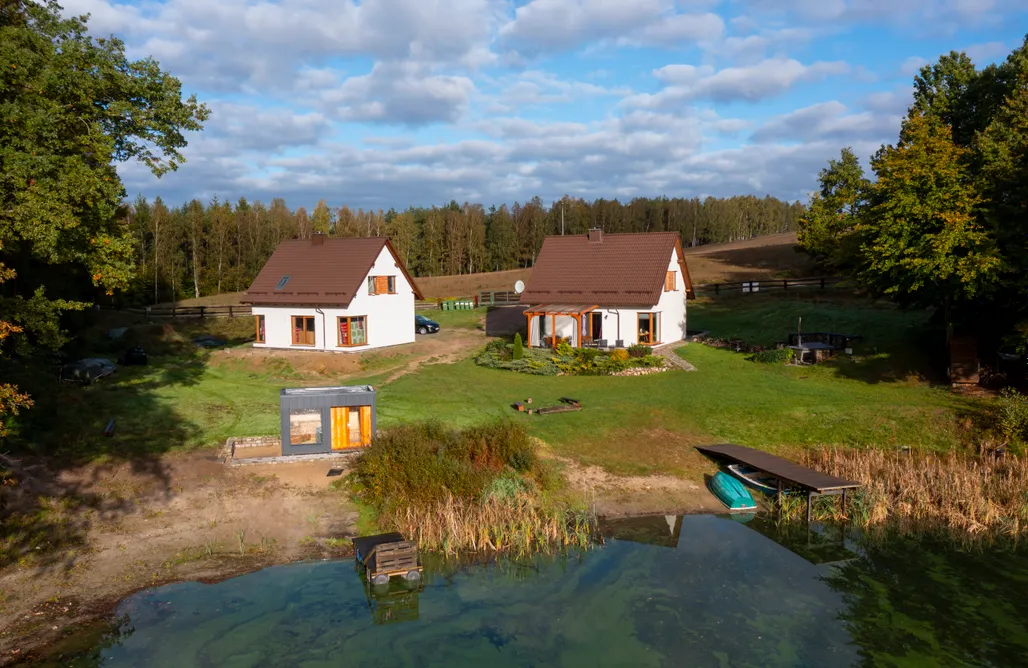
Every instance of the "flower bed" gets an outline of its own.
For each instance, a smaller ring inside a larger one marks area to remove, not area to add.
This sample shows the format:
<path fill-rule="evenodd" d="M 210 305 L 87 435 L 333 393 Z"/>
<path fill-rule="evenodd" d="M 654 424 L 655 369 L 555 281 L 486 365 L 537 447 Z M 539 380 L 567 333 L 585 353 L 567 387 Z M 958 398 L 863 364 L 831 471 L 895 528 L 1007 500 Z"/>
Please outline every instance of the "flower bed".
<path fill-rule="evenodd" d="M 475 358 L 478 364 L 485 367 L 503 369 L 535 375 L 553 376 L 558 375 L 629 375 L 622 372 L 639 369 L 660 371 L 667 367 L 664 358 L 651 354 L 633 356 L 626 350 L 620 349 L 608 352 L 592 349 L 575 349 L 565 342 L 558 345 L 556 349 L 525 348 L 520 351 L 521 359 L 516 359 L 517 347 L 501 341 L 493 341 Z M 640 351 L 632 350 L 632 354 L 639 355 Z"/>

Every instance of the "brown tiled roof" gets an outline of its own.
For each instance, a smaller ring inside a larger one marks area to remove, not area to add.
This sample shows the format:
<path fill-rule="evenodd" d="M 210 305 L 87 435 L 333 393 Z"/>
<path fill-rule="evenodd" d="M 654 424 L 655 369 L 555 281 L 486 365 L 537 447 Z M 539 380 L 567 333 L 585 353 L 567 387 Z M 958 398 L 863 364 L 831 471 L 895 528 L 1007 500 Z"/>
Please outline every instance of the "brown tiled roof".
<path fill-rule="evenodd" d="M 657 303 L 662 293 L 672 251 L 677 249 L 687 295 L 693 297 L 692 285 L 682 253 L 679 235 L 673 232 L 653 233 L 603 234 L 600 241 L 590 241 L 588 235 L 550 236 L 545 239 L 526 287 L 520 298 L 521 304 L 565 303 L 587 303 L 599 306 L 649 306 Z"/>
<path fill-rule="evenodd" d="M 346 237 L 342 238 L 325 238 L 320 244 L 311 239 L 290 240 L 281 242 L 253 282 L 242 301 L 246 303 L 261 305 L 280 305 L 347 306 L 360 289 L 365 286 L 365 279 L 383 247 L 388 247 L 399 269 L 413 287 L 416 298 L 422 298 L 419 290 L 386 237 L 357 238 Z M 290 277 L 280 289 L 275 289 L 285 276 Z"/>

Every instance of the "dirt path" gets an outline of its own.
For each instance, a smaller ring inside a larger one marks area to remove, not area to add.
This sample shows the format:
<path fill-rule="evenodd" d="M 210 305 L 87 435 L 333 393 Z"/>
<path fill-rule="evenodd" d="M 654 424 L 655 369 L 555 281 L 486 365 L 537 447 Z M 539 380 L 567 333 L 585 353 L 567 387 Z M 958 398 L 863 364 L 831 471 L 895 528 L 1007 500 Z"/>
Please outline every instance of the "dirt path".
<path fill-rule="evenodd" d="M 110 611 L 118 600 L 139 589 L 179 580 L 219 580 L 270 565 L 299 559 L 344 555 L 348 537 L 354 534 L 357 514 L 343 492 L 329 488 L 331 462 L 317 462 L 228 468 L 211 451 L 163 457 L 161 475 L 126 464 L 113 467 L 91 466 L 60 474 L 60 483 L 76 492 L 40 505 L 53 534 L 40 544 L 59 542 L 69 534 L 79 532 L 78 540 L 53 550 L 50 558 L 29 553 L 0 570 L 0 665 L 24 659 L 35 649 L 52 643 L 69 631 Z"/>
<path fill-rule="evenodd" d="M 672 476 L 663 475 L 641 476 L 620 476 L 612 474 L 598 466 L 584 466 L 568 458 L 556 457 L 564 466 L 564 473 L 571 488 L 584 495 L 597 515 L 605 517 L 617 517 L 652 514 L 687 514 L 725 511 L 724 507 L 702 484 Z"/>

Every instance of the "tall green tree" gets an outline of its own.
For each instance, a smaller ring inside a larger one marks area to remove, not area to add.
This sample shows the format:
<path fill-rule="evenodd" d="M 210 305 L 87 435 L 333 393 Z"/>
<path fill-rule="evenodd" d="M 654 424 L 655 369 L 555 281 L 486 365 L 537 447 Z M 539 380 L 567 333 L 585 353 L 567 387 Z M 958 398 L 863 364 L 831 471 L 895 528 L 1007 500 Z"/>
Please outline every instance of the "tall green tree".
<path fill-rule="evenodd" d="M 49 347 L 61 344 L 59 317 L 64 310 L 84 308 L 99 291 L 109 293 L 126 286 L 134 272 L 132 235 L 122 203 L 126 193 L 115 167 L 115 163 L 137 159 L 159 176 L 179 167 L 186 132 L 200 130 L 209 110 L 193 97 L 182 100 L 180 81 L 163 71 L 153 59 L 128 60 L 121 41 L 114 38 L 93 39 L 87 32 L 85 17 L 64 18 L 56 1 L 4 0 L 0 5 L 0 153 L 0 255 L 17 276 L 0 287 L 0 310 L 25 332 L 21 342 L 31 340 Z"/>
<path fill-rule="evenodd" d="M 847 240 L 855 227 L 858 215 L 869 185 L 858 159 L 850 147 L 843 148 L 839 160 L 831 160 L 826 168 L 821 170 L 819 177 L 820 190 L 811 197 L 805 215 L 798 220 L 798 244 L 816 260 L 826 266 L 836 269 L 842 268 L 848 261 L 849 252 L 844 252 L 842 248 L 848 248 Z"/>

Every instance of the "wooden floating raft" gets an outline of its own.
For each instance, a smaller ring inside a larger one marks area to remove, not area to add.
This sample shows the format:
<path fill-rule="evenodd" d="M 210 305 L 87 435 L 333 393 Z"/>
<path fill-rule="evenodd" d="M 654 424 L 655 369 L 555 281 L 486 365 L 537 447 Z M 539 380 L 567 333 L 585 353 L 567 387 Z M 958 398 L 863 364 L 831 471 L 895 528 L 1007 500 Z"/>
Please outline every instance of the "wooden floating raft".
<path fill-rule="evenodd" d="M 417 547 L 414 542 L 406 540 L 402 534 L 395 532 L 362 537 L 354 537 L 353 542 L 356 564 L 364 567 L 368 582 L 376 585 L 387 584 L 392 576 L 399 576 L 410 582 L 420 581 L 422 570 Z"/>
<path fill-rule="evenodd" d="M 811 520 L 811 507 L 812 499 L 818 496 L 841 495 L 844 506 L 847 491 L 861 487 L 859 483 L 822 473 L 775 455 L 759 450 L 735 444 L 720 444 L 705 446 L 695 446 L 698 451 L 722 463 L 745 465 L 764 472 L 769 476 L 777 480 L 777 491 L 780 496 L 786 489 L 799 491 L 807 495 L 807 522 Z"/>

